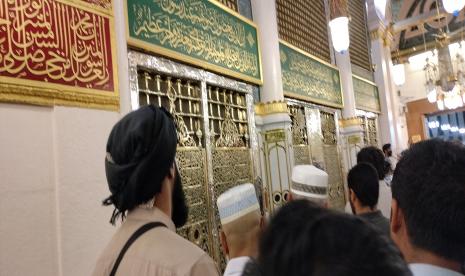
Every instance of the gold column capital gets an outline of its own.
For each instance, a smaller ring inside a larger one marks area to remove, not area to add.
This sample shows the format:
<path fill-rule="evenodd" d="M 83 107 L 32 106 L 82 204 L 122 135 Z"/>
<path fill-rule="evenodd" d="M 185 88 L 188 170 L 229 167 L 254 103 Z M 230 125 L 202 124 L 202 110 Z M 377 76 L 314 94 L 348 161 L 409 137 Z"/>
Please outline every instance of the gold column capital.
<path fill-rule="evenodd" d="M 288 113 L 286 101 L 282 100 L 283 101 L 274 101 L 263 103 L 259 103 L 255 104 L 255 113 L 258 115 L 266 115 L 280 113 Z"/>
<path fill-rule="evenodd" d="M 387 47 L 389 47 L 394 39 L 393 30 L 393 25 L 386 26 L 382 24 L 379 25 L 381 26 L 374 30 L 370 31 L 370 38 L 373 42 L 373 40 L 377 40 L 379 39 L 383 41 L 383 45 Z"/>

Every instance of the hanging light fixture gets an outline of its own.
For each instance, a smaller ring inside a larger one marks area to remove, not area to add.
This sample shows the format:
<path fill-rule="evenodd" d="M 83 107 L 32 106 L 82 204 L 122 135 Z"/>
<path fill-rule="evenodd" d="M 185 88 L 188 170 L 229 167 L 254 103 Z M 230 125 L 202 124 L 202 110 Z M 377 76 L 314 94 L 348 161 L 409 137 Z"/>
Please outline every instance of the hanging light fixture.
<path fill-rule="evenodd" d="M 439 110 L 444 110 L 445 108 L 444 99 L 444 95 L 441 94 L 441 96 L 440 94 L 437 100 L 437 106 Z"/>
<path fill-rule="evenodd" d="M 335 50 L 340 53 L 344 53 L 348 49 L 350 44 L 349 29 L 348 25 L 349 21 L 348 17 L 344 16 L 340 16 L 342 17 L 337 17 L 333 19 L 329 22 L 329 27 L 330 27 L 332 43 Z"/>
<path fill-rule="evenodd" d="M 465 92 L 465 60 L 462 55 L 461 43 L 459 48 L 454 50 L 456 53 L 454 61 L 455 62 L 454 67 L 451 55 L 451 50 L 450 43 L 449 36 L 441 30 L 437 36 L 436 40 L 437 44 L 437 63 L 433 62 L 431 58 L 427 56 L 424 68 L 426 82 L 425 85 L 426 95 L 429 102 L 434 103 L 435 101 L 439 110 L 450 109 L 455 109 L 464 105 L 465 96 L 463 96 Z M 426 46 L 425 31 L 423 27 L 423 36 L 425 51 L 427 50 Z"/>
<path fill-rule="evenodd" d="M 465 0 L 442 0 L 443 6 L 445 10 L 449 13 L 454 14 L 454 16 L 458 16 L 458 14 L 460 11 L 465 5 Z"/>
<path fill-rule="evenodd" d="M 401 63 L 393 66 L 393 77 L 394 83 L 398 86 L 400 86 L 404 84 L 406 79 L 405 78 L 405 65 Z"/>

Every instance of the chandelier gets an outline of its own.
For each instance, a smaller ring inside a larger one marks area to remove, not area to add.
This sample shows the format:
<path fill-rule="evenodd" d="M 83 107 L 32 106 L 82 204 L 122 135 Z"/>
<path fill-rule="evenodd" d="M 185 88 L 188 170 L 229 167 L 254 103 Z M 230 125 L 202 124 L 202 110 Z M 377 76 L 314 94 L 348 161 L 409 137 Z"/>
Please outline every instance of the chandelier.
<path fill-rule="evenodd" d="M 449 39 L 447 35 L 441 32 L 438 36 L 437 40 L 438 44 L 437 51 L 437 64 L 432 61 L 429 57 L 426 60 L 426 64 L 424 68 L 426 83 L 425 82 L 426 94 L 429 102 L 436 103 L 439 110 L 450 109 L 454 109 L 465 106 L 465 60 L 463 56 L 462 43 L 460 44 L 460 48 L 456 55 L 453 64 L 449 47 Z"/>
<path fill-rule="evenodd" d="M 465 0 L 442 0 L 443 6 L 445 10 L 449 13 L 454 14 L 454 16 L 458 16 L 459 11 L 465 6 Z"/>

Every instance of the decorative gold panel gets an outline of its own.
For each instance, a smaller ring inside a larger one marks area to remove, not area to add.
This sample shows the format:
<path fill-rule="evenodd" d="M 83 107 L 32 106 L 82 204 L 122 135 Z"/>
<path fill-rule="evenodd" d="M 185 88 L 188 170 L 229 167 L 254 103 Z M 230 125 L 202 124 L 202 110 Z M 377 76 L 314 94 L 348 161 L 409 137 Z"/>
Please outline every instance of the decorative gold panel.
<path fill-rule="evenodd" d="M 350 44 L 349 48 L 351 60 L 351 63 L 369 71 L 371 71 L 370 52 L 369 47 L 368 49 L 369 38 L 367 29 L 366 16 L 365 0 L 349 0 L 348 3 L 349 14 L 351 19 L 349 26 L 350 38 Z"/>
<path fill-rule="evenodd" d="M 184 190 L 189 208 L 188 222 L 185 226 L 177 230 L 179 234 L 193 242 L 206 252 L 212 253 L 212 244 L 210 223 L 208 219 L 210 215 L 209 213 L 208 190 L 206 184 L 206 158 L 204 149 L 190 149 L 186 150 L 182 149 L 178 149 L 176 158 L 182 180 Z"/>
<path fill-rule="evenodd" d="M 330 49 L 328 38 L 328 31 L 324 0 L 276 0 L 279 37 L 285 41 L 327 62 L 331 62 Z"/>
<path fill-rule="evenodd" d="M 378 137 L 377 139 L 378 134 L 376 120 L 376 118 L 367 118 L 367 132 L 368 142 L 369 144 L 374 146 L 378 146 Z"/>
<path fill-rule="evenodd" d="M 264 141 L 265 166 L 267 178 L 270 182 L 267 186 L 265 192 L 267 196 L 266 204 L 269 212 L 272 212 L 287 202 L 289 198 L 289 187 L 290 175 L 292 170 L 290 161 L 288 157 L 288 150 L 290 146 L 290 141 L 284 129 L 272 129 L 263 133 Z"/>
<path fill-rule="evenodd" d="M 344 210 L 345 204 L 345 200 L 344 185 L 342 177 L 341 155 L 339 153 L 337 142 L 337 132 L 335 116 L 336 114 L 320 110 L 321 126 L 323 137 L 323 153 L 325 166 L 325 170 L 328 174 L 329 177 L 328 182 L 328 194 L 330 206 L 336 209 Z"/>
<path fill-rule="evenodd" d="M 344 210 L 345 206 L 345 198 L 344 185 L 342 180 L 341 157 L 338 151 L 337 145 L 324 145 L 323 148 L 324 157 L 325 165 L 325 170 L 328 174 L 329 177 L 328 182 L 328 194 L 330 207 L 335 209 Z"/>
<path fill-rule="evenodd" d="M 207 85 L 208 111 L 211 144 L 212 146 L 212 161 L 213 181 L 211 189 L 212 193 L 212 203 L 216 202 L 217 197 L 228 189 L 243 183 L 253 183 L 253 179 L 251 155 L 249 144 L 248 123 L 246 99 L 244 93 L 213 86 Z M 213 204 L 214 219 L 219 231 L 220 225 L 219 214 L 215 203 Z M 220 253 L 219 264 L 223 270 L 226 265 L 226 261 L 223 255 Z M 216 242 L 220 244 L 219 238 Z"/>
<path fill-rule="evenodd" d="M 337 137 L 336 132 L 337 132 L 336 128 L 335 117 L 333 113 L 326 112 L 324 111 L 320 111 L 321 121 L 321 128 L 323 137 L 323 141 L 325 145 L 336 145 L 337 143 Z"/>
<path fill-rule="evenodd" d="M 295 145 L 293 146 L 294 156 L 294 164 L 297 165 L 307 165 L 312 164 L 310 157 L 310 150 L 308 145 Z"/>
<path fill-rule="evenodd" d="M 219 233 L 221 223 L 220 223 L 218 211 L 216 203 L 217 197 L 228 189 L 243 183 L 253 183 L 252 167 L 250 151 L 248 148 L 217 148 L 212 150 L 213 177 L 212 194 L 213 192 L 212 201 L 214 204 L 212 204 L 212 210 L 214 213 L 214 217 Z M 222 271 L 226 266 L 226 260 L 222 254 L 219 254 L 219 264 Z M 220 245 L 219 239 L 215 242 Z"/>
<path fill-rule="evenodd" d="M 293 148 L 294 154 L 294 164 L 297 165 L 307 164 L 311 164 L 310 155 L 310 150 L 308 145 L 307 132 L 304 107 L 299 105 L 288 105 L 288 112 L 292 121 L 291 131 L 292 135 Z"/>

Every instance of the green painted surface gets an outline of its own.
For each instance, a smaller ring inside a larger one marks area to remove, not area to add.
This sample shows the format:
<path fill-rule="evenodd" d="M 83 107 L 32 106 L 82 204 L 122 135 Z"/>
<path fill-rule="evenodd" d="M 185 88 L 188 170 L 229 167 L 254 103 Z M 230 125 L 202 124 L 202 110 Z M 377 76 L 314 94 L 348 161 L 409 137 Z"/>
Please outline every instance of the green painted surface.
<path fill-rule="evenodd" d="M 376 112 L 381 112 L 379 97 L 378 86 L 355 77 L 352 77 L 353 84 L 356 104 L 356 108 L 362 110 Z"/>
<path fill-rule="evenodd" d="M 127 0 L 127 13 L 130 42 L 135 41 L 135 46 L 147 48 L 163 55 L 174 56 L 182 61 L 204 66 L 213 65 L 213 70 L 233 76 L 252 79 L 257 82 L 261 81 L 259 50 L 256 27 L 209 1 L 205 0 Z"/>
<path fill-rule="evenodd" d="M 331 66 L 328 65 L 302 53 L 280 42 L 280 53 L 282 74 L 283 88 L 287 95 L 305 99 L 313 102 L 320 103 L 332 106 L 339 107 L 343 107 L 343 101 L 341 91 L 341 85 L 339 71 Z"/>

